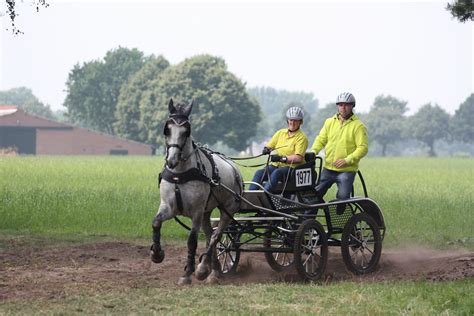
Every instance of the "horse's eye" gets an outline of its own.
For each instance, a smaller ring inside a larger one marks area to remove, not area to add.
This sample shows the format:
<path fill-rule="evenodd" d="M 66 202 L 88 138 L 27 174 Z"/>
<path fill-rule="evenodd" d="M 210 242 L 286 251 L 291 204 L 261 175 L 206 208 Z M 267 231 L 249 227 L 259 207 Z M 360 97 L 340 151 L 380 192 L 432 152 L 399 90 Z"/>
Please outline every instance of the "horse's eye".
<path fill-rule="evenodd" d="M 170 132 L 169 133 L 169 128 L 165 128 L 164 130 L 164 134 L 165 136 L 169 136 Z"/>

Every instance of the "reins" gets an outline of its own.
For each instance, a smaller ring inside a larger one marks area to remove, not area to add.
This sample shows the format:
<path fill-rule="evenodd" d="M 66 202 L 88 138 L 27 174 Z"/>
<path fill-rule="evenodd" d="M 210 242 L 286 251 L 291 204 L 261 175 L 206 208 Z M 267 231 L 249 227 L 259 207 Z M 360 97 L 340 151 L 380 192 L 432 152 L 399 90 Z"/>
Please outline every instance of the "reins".
<path fill-rule="evenodd" d="M 212 152 L 223 156 L 224 157 L 233 161 L 238 165 L 244 167 L 251 168 L 255 167 L 259 167 L 263 166 L 268 165 L 270 156 L 269 154 L 264 154 L 264 153 L 257 155 L 253 156 L 241 157 L 230 157 L 218 152 L 213 152 L 215 151 Z M 249 160 L 254 159 L 267 155 L 268 157 L 266 162 L 252 165 L 246 165 L 236 162 L 236 160 Z M 281 146 L 274 149 L 274 150 L 286 147 L 288 146 Z"/>

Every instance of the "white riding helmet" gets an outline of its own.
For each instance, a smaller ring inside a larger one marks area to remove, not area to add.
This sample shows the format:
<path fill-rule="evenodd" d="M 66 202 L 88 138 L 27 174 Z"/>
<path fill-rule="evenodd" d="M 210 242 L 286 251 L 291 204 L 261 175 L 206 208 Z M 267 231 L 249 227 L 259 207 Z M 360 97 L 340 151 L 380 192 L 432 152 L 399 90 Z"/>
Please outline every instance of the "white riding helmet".
<path fill-rule="evenodd" d="M 286 117 L 287 119 L 296 120 L 303 120 L 304 114 L 303 110 L 301 108 L 294 106 L 288 109 L 286 113 Z"/>
<path fill-rule="evenodd" d="M 356 103 L 355 97 L 350 93 L 348 92 L 344 92 L 340 94 L 339 94 L 336 101 L 336 104 L 343 103 L 348 103 L 353 104 L 354 107 Z"/>

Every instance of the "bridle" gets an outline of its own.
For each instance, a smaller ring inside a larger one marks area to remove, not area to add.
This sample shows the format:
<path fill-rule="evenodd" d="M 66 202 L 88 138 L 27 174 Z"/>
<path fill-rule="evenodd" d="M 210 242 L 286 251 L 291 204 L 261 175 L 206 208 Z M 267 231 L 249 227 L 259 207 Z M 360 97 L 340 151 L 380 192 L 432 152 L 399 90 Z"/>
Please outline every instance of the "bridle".
<path fill-rule="evenodd" d="M 163 134 L 165 135 L 166 149 L 166 156 L 165 160 L 168 161 L 169 149 L 173 147 L 178 148 L 179 151 L 178 156 L 178 161 L 186 161 L 190 157 L 194 150 L 187 156 L 183 157 L 183 152 L 185 144 L 186 146 L 187 141 L 191 134 L 191 126 L 188 117 L 184 115 L 178 114 L 172 114 L 165 123 L 164 128 Z M 184 126 L 186 129 L 185 138 L 182 144 L 172 143 L 168 143 L 167 138 L 169 135 L 169 131 L 168 124 L 174 124 L 178 126 Z M 193 146 L 194 148 L 194 143 Z"/>

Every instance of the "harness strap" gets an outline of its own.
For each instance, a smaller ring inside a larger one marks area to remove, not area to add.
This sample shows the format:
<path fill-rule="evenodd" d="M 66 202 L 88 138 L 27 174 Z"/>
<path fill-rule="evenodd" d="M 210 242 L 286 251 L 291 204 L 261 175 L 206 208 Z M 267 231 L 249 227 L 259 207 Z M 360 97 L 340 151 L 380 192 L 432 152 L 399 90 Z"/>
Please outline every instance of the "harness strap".
<path fill-rule="evenodd" d="M 190 231 L 192 229 L 184 223 L 176 216 L 174 218 L 181 226 Z"/>
<path fill-rule="evenodd" d="M 217 166 L 212 156 L 212 152 L 211 152 L 207 149 L 203 147 L 198 147 L 200 151 L 204 154 L 210 163 L 211 164 L 212 174 L 212 178 L 209 180 L 213 180 L 210 183 L 215 186 L 215 185 L 219 184 L 220 180 L 220 176 L 219 175 Z"/>
<path fill-rule="evenodd" d="M 181 173 L 177 173 L 170 171 L 166 166 L 159 175 L 159 184 L 163 178 L 170 183 L 180 184 L 185 183 L 189 181 L 195 180 L 200 181 L 207 183 L 211 183 L 210 179 L 202 173 L 200 169 L 194 168 L 189 169 Z"/>
<path fill-rule="evenodd" d="M 178 184 L 175 184 L 175 195 L 176 197 L 178 210 L 181 212 L 183 211 L 183 203 L 180 190 Z"/>

